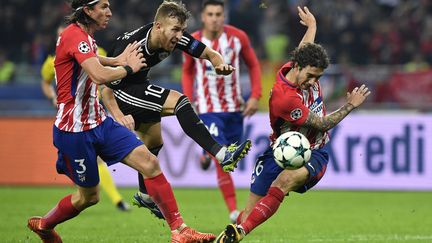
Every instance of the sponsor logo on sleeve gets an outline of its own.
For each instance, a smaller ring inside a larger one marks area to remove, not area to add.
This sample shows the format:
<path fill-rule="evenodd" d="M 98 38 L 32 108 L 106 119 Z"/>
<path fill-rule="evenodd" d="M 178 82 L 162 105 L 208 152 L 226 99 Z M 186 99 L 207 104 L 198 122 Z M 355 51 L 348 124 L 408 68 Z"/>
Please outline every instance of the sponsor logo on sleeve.
<path fill-rule="evenodd" d="M 191 53 L 198 47 L 199 43 L 197 40 L 194 40 L 191 44 L 189 48 L 189 52 Z"/>

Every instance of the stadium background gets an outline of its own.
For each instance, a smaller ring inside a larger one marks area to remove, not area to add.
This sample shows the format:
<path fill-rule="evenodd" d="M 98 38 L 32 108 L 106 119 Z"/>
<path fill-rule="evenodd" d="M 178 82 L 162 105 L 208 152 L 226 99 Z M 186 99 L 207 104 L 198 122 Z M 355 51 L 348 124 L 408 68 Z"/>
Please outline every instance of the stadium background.
<path fill-rule="evenodd" d="M 366 105 L 341 124 L 333 140 L 334 159 L 328 177 L 360 173 L 358 179 L 367 182 L 371 175 L 378 185 L 384 181 L 394 178 L 402 185 L 401 179 L 414 180 L 420 189 L 432 188 L 431 154 L 426 152 L 432 149 L 431 133 L 432 87 L 432 5 L 430 1 L 252 1 L 228 1 L 226 9 L 227 22 L 243 29 L 249 34 L 261 62 L 263 73 L 263 95 L 260 106 L 260 114 L 247 121 L 252 140 L 257 142 L 254 150 L 241 166 L 242 175 L 237 177 L 242 188 L 247 186 L 249 173 L 254 161 L 254 157 L 265 145 L 268 128 L 256 124 L 266 124 L 268 94 L 274 79 L 274 74 L 278 67 L 287 60 L 289 52 L 297 45 L 305 30 L 298 22 L 296 6 L 307 4 L 316 17 L 318 25 L 317 41 L 325 46 L 331 57 L 332 64 L 322 79 L 328 110 L 333 110 L 342 104 L 346 91 L 361 83 L 366 83 L 373 92 Z M 51 142 L 51 125 L 55 112 L 40 90 L 40 67 L 46 56 L 53 52 L 56 28 L 70 9 L 65 1 L 13 1 L 3 0 L 0 9 L 1 40 L 0 51 L 0 77 L 4 77 L 0 86 L 0 121 L 1 127 L 0 162 L 11 170 L 0 172 L 0 184 L 67 183 L 67 179 L 56 175 L 53 166 L 56 154 Z M 199 171 L 197 158 L 200 151 L 187 137 L 184 143 L 177 143 L 174 138 L 183 139 L 183 135 L 175 119 L 168 118 L 163 123 L 166 142 L 161 160 L 175 181 L 186 181 L 179 186 L 213 186 L 214 182 L 191 181 L 188 176 L 203 175 L 205 180 L 206 173 Z M 96 35 L 99 46 L 110 49 L 110 42 L 119 34 L 151 21 L 160 1 L 133 1 L 111 1 L 113 13 L 109 28 Z M 177 52 L 152 71 L 151 75 L 153 79 L 165 86 L 180 90 L 181 54 Z M 184 1 L 192 13 L 188 28 L 191 33 L 200 27 L 200 1 Z M 179 152 L 192 145 L 193 152 L 182 161 L 176 161 Z M 120 175 L 122 169 L 116 168 L 113 174 L 120 184 L 133 186 L 133 182 L 124 181 Z M 248 77 L 244 67 L 242 78 L 244 89 L 248 90 Z M 5 78 L 12 64 L 14 72 L 10 79 Z M 348 178 L 340 177 L 348 185 L 354 182 Z"/>
<path fill-rule="evenodd" d="M 243 29 L 249 34 L 262 66 L 263 97 L 260 102 L 260 113 L 247 121 L 246 132 L 254 143 L 254 147 L 247 159 L 242 162 L 234 177 L 237 186 L 247 188 L 255 157 L 268 143 L 267 99 L 277 68 L 286 61 L 289 53 L 299 42 L 305 30 L 299 23 L 296 6 L 308 5 L 317 20 L 318 30 L 316 41 L 325 46 L 330 55 L 332 64 L 321 79 L 324 88 L 328 111 L 333 110 L 343 104 L 345 92 L 358 84 L 366 83 L 372 91 L 372 95 L 362 107 L 332 131 L 332 157 L 328 171 L 318 189 L 373 190 L 385 190 L 432 191 L 432 183 L 432 82 L 432 2 L 427 0 L 335 0 L 317 1 L 276 0 L 270 1 L 234 0 L 227 1 L 226 12 L 227 22 Z M 40 67 L 45 57 L 53 51 L 56 28 L 70 9 L 65 1 L 51 0 L 0 0 L 0 185 L 5 199 L 9 191 L 20 190 L 18 186 L 31 186 L 70 185 L 68 178 L 55 174 L 56 151 L 52 145 L 52 123 L 55 112 L 40 90 Z M 164 118 L 163 124 L 165 145 L 161 153 L 161 164 L 167 176 L 175 188 L 216 187 L 216 179 L 213 172 L 204 172 L 199 169 L 198 158 L 201 149 L 185 136 L 174 118 Z M 118 34 L 152 21 L 154 12 L 161 1 L 140 0 L 118 1 L 111 0 L 113 15 L 108 29 L 97 34 L 96 39 L 101 47 L 109 49 L 111 42 Z M 164 86 L 180 90 L 181 55 L 177 52 L 151 71 L 152 78 Z M 116 165 L 110 169 L 119 186 L 136 187 L 135 174 L 122 165 Z M 200 27 L 200 0 L 184 1 L 192 14 L 187 31 L 192 32 Z M 416 202 L 430 210 L 431 200 L 426 197 Z M 425 221 L 414 221 L 415 225 L 431 228 L 432 223 L 430 219 Z M 409 204 L 414 202 L 405 197 L 398 195 L 395 200 Z M 243 68 L 242 81 L 248 90 L 248 76 Z M 413 242 L 432 240 L 430 236 L 415 238 Z M 13 208 L 12 202 L 4 207 Z"/>

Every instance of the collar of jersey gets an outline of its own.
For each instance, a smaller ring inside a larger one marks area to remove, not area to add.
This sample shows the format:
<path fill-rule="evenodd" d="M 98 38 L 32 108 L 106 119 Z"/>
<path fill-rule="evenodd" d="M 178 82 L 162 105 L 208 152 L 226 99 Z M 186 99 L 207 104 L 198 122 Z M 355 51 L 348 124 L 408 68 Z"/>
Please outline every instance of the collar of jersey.
<path fill-rule="evenodd" d="M 282 71 L 279 71 L 279 75 L 281 80 L 289 86 L 293 88 L 297 88 L 297 87 L 290 83 L 285 77 L 282 73 Z"/>
<path fill-rule="evenodd" d="M 153 55 L 154 53 L 155 52 L 151 53 L 150 52 L 148 48 L 148 45 L 149 41 L 150 33 L 153 27 L 151 27 L 148 31 L 146 35 L 146 38 L 144 40 L 144 46 L 145 50 L 148 55 Z"/>

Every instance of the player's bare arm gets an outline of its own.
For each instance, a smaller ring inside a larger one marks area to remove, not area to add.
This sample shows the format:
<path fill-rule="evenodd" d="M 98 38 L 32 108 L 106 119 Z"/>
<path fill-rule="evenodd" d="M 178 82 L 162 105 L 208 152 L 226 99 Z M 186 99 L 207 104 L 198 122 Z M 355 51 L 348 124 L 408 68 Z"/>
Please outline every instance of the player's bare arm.
<path fill-rule="evenodd" d="M 312 127 L 318 130 L 323 131 L 328 131 L 334 127 L 340 122 L 353 110 L 362 104 L 365 100 L 371 93 L 365 85 L 363 85 L 359 88 L 355 87 L 351 93 L 349 91 L 347 94 L 347 103 L 337 110 L 330 114 L 324 117 L 320 117 L 313 112 L 309 112 L 308 118 L 303 125 L 306 126 Z"/>
<path fill-rule="evenodd" d="M 127 128 L 132 131 L 134 130 L 135 123 L 133 117 L 130 115 L 124 115 L 122 111 L 120 109 L 115 99 L 113 92 L 113 90 L 109 88 L 102 84 L 100 90 L 103 102 L 105 106 L 111 114 L 116 121 Z"/>
<path fill-rule="evenodd" d="M 348 115 L 355 107 L 351 104 L 347 103 L 337 110 L 330 114 L 324 117 L 320 117 L 313 112 L 309 112 L 308 118 L 307 119 L 303 125 L 306 126 L 312 127 L 320 131 L 327 131 L 333 128 Z"/>
<path fill-rule="evenodd" d="M 81 65 L 84 70 L 96 84 L 102 84 L 123 78 L 127 75 L 138 71 L 142 68 L 146 66 L 143 56 L 142 52 L 139 52 L 138 49 L 135 49 L 130 52 L 130 54 L 126 56 L 126 64 L 131 70 L 128 71 L 124 66 L 110 67 L 102 65 L 97 57 L 91 57 L 82 62 Z"/>
<path fill-rule="evenodd" d="M 224 63 L 223 58 L 218 52 L 208 47 L 206 47 L 200 57 L 200 59 L 206 59 L 210 61 L 215 69 L 216 73 L 219 75 L 229 75 L 236 69 L 232 66 Z"/>
<path fill-rule="evenodd" d="M 315 38 L 317 28 L 316 23 L 315 17 L 314 16 L 309 10 L 306 6 L 302 8 L 298 7 L 297 6 L 299 16 L 301 20 L 300 21 L 301 24 L 307 27 L 307 30 L 304 36 L 299 45 L 300 46 L 306 43 L 313 43 Z"/>

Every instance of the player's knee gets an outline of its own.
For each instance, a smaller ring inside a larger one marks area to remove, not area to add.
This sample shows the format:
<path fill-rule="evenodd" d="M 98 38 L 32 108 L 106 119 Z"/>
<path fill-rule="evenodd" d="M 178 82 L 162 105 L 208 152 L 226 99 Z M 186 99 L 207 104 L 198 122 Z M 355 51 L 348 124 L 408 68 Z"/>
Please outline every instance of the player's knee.
<path fill-rule="evenodd" d="M 147 165 L 149 170 L 151 171 L 158 170 L 159 170 L 159 162 L 157 158 L 154 154 L 150 154 L 149 157 Z"/>
<path fill-rule="evenodd" d="M 175 111 L 178 105 L 180 100 L 182 100 L 182 98 L 183 94 L 179 93 L 180 92 L 174 90 L 170 90 L 170 92 L 163 106 L 163 113 L 174 114 L 175 114 Z"/>
<path fill-rule="evenodd" d="M 95 191 L 95 192 L 84 195 L 82 195 L 80 202 L 81 206 L 84 208 L 85 208 L 89 207 L 98 203 L 100 199 L 99 194 L 99 193 Z"/>
<path fill-rule="evenodd" d="M 139 164 L 139 172 L 143 174 L 146 177 L 153 177 L 159 174 L 160 173 L 160 169 L 159 162 L 156 156 L 150 152 L 148 151 L 144 152 L 143 151 L 142 158 Z"/>
<path fill-rule="evenodd" d="M 167 96 L 171 99 L 178 101 L 179 98 L 183 96 L 183 94 L 175 90 L 170 90 L 169 96 Z"/>
<path fill-rule="evenodd" d="M 97 204 L 100 200 L 100 199 L 99 195 L 94 195 L 92 196 L 86 200 L 86 204 L 89 206 L 91 206 Z"/>
<path fill-rule="evenodd" d="M 271 187 L 276 187 L 283 191 L 284 193 L 288 193 L 293 190 L 292 189 L 290 185 L 291 185 L 291 179 L 289 178 L 278 178 L 272 183 Z"/>
<path fill-rule="evenodd" d="M 286 194 L 292 191 L 293 191 L 303 184 L 304 184 L 306 177 L 302 176 L 302 174 L 297 171 L 292 171 L 286 170 L 282 172 L 272 184 L 272 186 L 278 187 L 280 189 Z"/>

